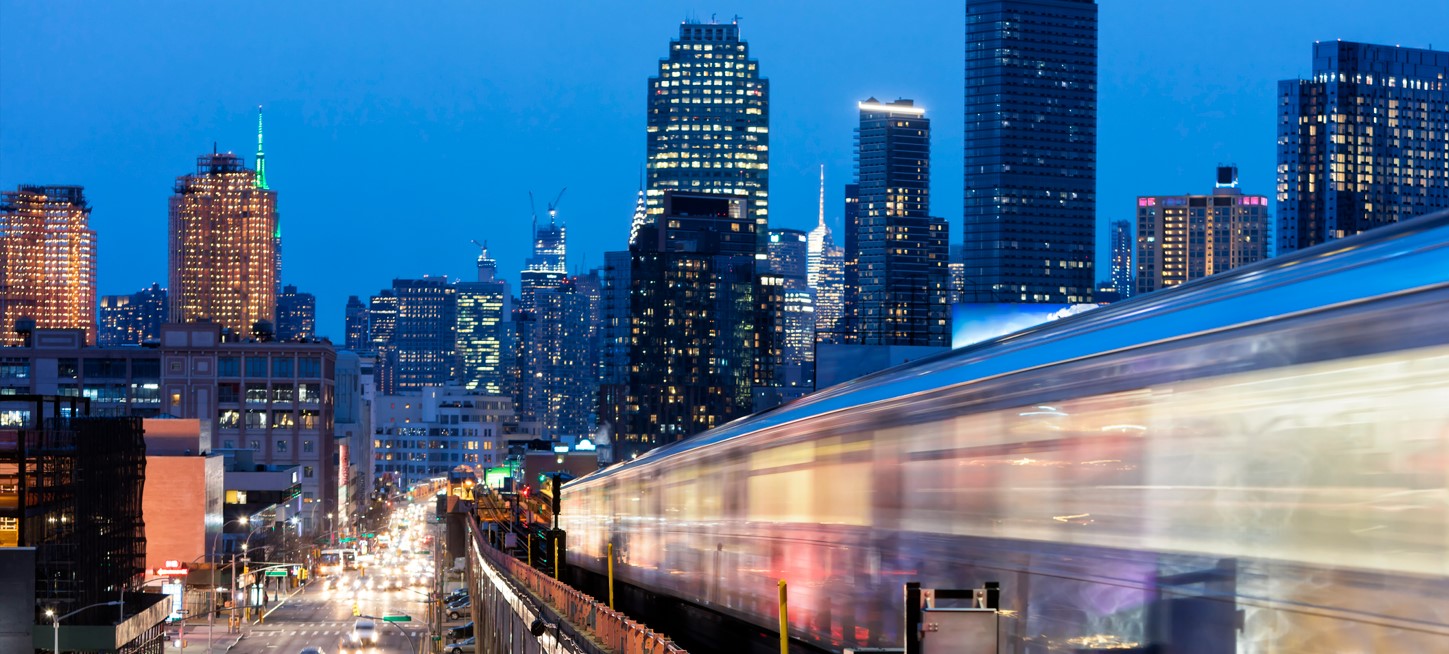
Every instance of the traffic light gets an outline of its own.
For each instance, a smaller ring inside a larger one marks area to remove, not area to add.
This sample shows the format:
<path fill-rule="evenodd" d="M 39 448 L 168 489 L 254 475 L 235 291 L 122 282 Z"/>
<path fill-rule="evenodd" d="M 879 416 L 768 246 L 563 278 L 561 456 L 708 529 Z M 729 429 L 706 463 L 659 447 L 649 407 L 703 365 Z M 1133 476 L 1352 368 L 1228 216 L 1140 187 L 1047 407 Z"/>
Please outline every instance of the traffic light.
<path fill-rule="evenodd" d="M 556 515 L 560 513 L 561 503 L 561 475 L 555 474 L 551 476 L 551 510 Z"/>

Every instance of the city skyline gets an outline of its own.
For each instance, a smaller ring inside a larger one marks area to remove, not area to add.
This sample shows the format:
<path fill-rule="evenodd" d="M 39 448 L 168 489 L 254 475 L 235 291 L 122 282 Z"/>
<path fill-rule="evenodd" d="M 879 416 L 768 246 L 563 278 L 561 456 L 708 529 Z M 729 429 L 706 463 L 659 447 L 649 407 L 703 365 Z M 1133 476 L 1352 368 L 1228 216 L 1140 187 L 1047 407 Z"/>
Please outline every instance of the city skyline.
<path fill-rule="evenodd" d="M 503 278 L 516 280 L 530 243 L 527 191 L 551 197 L 556 188 L 571 187 L 559 211 L 580 246 L 567 265 L 570 272 L 603 264 L 603 252 L 624 248 L 645 150 L 645 85 L 681 18 L 744 15 L 739 27 L 772 90 L 771 228 L 809 229 L 815 222 L 819 163 L 826 164 L 826 222 L 840 234 L 841 187 L 850 177 L 851 129 L 857 101 L 913 97 L 937 119 L 932 145 L 936 161 L 931 212 L 960 225 L 961 84 L 962 4 L 928 4 L 861 26 L 847 8 L 830 17 L 809 9 L 741 3 L 736 7 L 649 7 L 631 21 L 612 20 L 607 8 L 578 7 L 550 17 L 508 15 L 510 8 L 457 8 L 454 24 L 438 26 L 437 15 L 363 11 L 352 34 L 318 33 L 315 43 L 287 43 L 286 34 L 334 16 L 309 7 L 200 8 L 173 30 L 144 46 L 127 37 L 160 18 L 162 8 L 7 5 L 0 73 L 10 89 L 46 88 L 45 93 L 7 92 L 0 119 L 0 189 L 32 184 L 85 186 L 98 239 L 98 294 L 131 293 L 165 279 L 166 187 L 214 142 L 253 165 L 251 138 L 257 103 L 268 108 L 268 181 L 286 225 L 286 264 L 281 281 L 317 294 L 318 332 L 341 343 L 344 300 L 386 286 L 391 279 L 430 275 L 469 279 L 477 252 L 470 239 L 490 242 Z M 1104 3 L 1100 10 L 1097 279 L 1105 279 L 1106 223 L 1128 217 L 1137 194 L 1194 191 L 1201 171 L 1216 163 L 1238 163 L 1245 188 L 1271 189 L 1274 160 L 1274 98 L 1278 80 L 1308 77 L 1312 41 L 1332 38 L 1427 48 L 1437 21 L 1397 21 L 1405 13 L 1428 17 L 1444 10 L 1428 1 L 1383 15 L 1350 13 L 1351 4 L 1287 3 L 1264 7 L 1242 3 L 1210 7 L 1161 7 L 1145 3 Z M 282 24 L 244 64 L 210 79 L 174 76 L 172 68 L 198 29 L 241 43 L 261 22 Z M 410 206 L 408 217 L 361 190 L 426 183 L 444 185 L 485 178 L 463 202 L 439 194 Z M 1171 17 L 1253 48 L 1177 52 L 1167 31 L 1151 29 Z M 378 265 L 338 267 L 336 258 L 308 252 L 372 252 L 379 237 L 399 246 Z M 1152 140 L 1175 144 L 1160 151 L 1193 154 L 1143 159 L 1133 147 Z M 881 57 L 881 50 L 834 43 L 910 44 L 902 58 Z M 72 79 L 66 88 L 28 83 L 36 77 Z M 421 222 L 427 229 L 389 230 L 398 219 Z M 908 25 L 909 38 L 871 41 L 874 33 L 898 34 Z M 1291 20 L 1312 5 L 1317 24 Z M 84 20 L 66 20 L 67 11 L 84 12 Z M 424 30 L 444 30 L 438 38 L 418 36 Z M 515 35 L 493 25 L 522 25 Z M 823 29 L 799 32 L 803 20 Z"/>

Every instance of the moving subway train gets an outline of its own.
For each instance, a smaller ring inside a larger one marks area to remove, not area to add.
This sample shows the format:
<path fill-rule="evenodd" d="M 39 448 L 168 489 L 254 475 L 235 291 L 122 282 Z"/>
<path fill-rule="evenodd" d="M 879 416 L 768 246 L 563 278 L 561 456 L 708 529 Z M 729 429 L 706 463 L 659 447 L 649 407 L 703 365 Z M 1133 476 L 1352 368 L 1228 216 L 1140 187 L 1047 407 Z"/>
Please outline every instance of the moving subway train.
<path fill-rule="evenodd" d="M 1002 652 L 1077 652 L 1115 649 L 1174 652 L 1449 652 L 1449 213 L 1439 213 L 1145 296 L 848 382 L 587 476 L 564 486 L 563 527 L 569 532 L 570 562 L 603 573 L 607 544 L 615 545 L 617 579 L 774 629 L 777 579 L 790 582 L 790 635 L 829 649 L 901 644 L 902 583 L 919 580 L 925 587 L 968 588 L 1001 582 Z"/>

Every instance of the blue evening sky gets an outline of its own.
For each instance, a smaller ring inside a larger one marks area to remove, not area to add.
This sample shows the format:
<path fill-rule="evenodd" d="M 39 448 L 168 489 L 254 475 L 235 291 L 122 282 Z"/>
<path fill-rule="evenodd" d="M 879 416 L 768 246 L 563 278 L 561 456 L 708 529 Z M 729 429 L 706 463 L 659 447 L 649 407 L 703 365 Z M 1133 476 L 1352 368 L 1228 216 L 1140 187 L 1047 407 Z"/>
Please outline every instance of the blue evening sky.
<path fill-rule="evenodd" d="M 216 143 L 253 161 L 256 105 L 266 106 L 269 181 L 278 194 L 284 234 L 284 280 L 318 296 L 319 332 L 340 341 L 345 297 L 372 295 L 394 278 L 441 274 L 472 279 L 475 240 L 487 240 L 504 276 L 515 282 L 529 244 L 529 190 L 544 204 L 567 186 L 559 214 L 569 227 L 569 268 L 599 266 L 604 250 L 624 249 L 644 150 L 646 83 L 684 18 L 727 21 L 734 16 L 771 86 L 771 227 L 809 228 L 816 221 L 817 165 L 827 165 L 827 220 L 839 230 L 841 185 L 849 180 L 857 100 L 914 98 L 934 121 L 932 211 L 950 221 L 953 243 L 960 233 L 964 31 L 962 2 L 541 2 L 213 2 L 0 0 L 0 189 L 24 183 L 85 185 L 99 237 L 99 294 L 120 294 L 166 280 L 167 203 L 173 183 Z M 1207 191 L 1217 163 L 1238 163 L 1245 191 L 1272 195 L 1276 81 L 1309 74 L 1313 40 L 1337 38 L 1418 47 L 1449 47 L 1449 5 L 1443 0 L 1402 0 L 1374 5 L 1355 0 L 1220 0 L 1213 2 L 1102 0 L 1100 14 L 1098 222 L 1131 217 L 1136 194 Z M 1105 239 L 1101 230 L 1096 277 L 1105 280 Z"/>

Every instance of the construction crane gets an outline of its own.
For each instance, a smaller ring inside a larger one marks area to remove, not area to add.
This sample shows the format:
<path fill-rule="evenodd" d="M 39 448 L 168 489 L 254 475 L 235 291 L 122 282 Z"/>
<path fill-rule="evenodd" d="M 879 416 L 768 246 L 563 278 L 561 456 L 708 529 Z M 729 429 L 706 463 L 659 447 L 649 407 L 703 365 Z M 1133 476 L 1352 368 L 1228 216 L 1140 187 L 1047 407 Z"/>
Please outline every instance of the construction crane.
<path fill-rule="evenodd" d="M 556 197 L 554 201 L 549 204 L 547 209 L 551 220 L 556 217 L 557 209 L 562 197 L 568 188 L 564 187 Z"/>
<path fill-rule="evenodd" d="M 475 239 L 471 239 L 472 244 L 479 247 L 485 254 L 487 250 L 487 243 L 481 243 Z"/>

